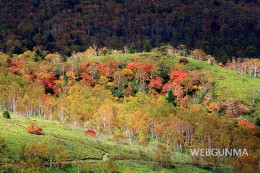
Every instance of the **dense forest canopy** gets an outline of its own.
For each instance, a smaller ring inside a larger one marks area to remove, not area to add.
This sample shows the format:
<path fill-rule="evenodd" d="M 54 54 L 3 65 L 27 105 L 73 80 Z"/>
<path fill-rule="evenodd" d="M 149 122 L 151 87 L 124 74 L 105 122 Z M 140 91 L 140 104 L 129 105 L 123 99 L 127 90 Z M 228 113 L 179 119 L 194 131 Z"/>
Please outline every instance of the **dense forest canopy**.
<path fill-rule="evenodd" d="M 53 52 L 57 52 L 68 55 L 73 51 L 83 51 L 90 45 L 94 44 L 100 47 L 106 46 L 115 49 L 123 49 L 124 46 L 134 43 L 139 51 L 144 49 L 145 41 L 149 40 L 154 47 L 159 46 L 164 43 L 174 45 L 185 44 L 190 49 L 199 48 L 214 56 L 219 60 L 224 61 L 229 57 L 256 57 L 260 55 L 260 19 L 259 0 L 184 0 L 109 0 L 105 1 L 101 0 L 71 0 L 55 1 L 47 0 L 43 1 L 37 0 L 21 1 L 7 0 L 0 0 L 0 50 L 6 52 L 21 53 L 28 49 L 31 50 L 36 47 Z"/>

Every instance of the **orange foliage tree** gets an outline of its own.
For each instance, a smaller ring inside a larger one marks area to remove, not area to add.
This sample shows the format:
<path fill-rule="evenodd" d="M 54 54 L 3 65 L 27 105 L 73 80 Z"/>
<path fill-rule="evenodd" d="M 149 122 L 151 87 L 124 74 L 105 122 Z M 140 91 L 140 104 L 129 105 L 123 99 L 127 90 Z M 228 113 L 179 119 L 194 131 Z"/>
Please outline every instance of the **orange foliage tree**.
<path fill-rule="evenodd" d="M 41 135 L 42 133 L 42 127 L 37 127 L 35 123 L 33 121 L 29 126 L 27 130 L 29 134 L 30 133 L 32 134 Z"/>
<path fill-rule="evenodd" d="M 154 79 L 151 79 L 149 86 L 149 87 L 154 89 L 159 90 L 161 89 L 163 85 L 162 80 L 160 77 L 158 77 Z"/>
<path fill-rule="evenodd" d="M 180 82 L 183 78 L 188 76 L 188 73 L 181 70 L 177 71 L 175 70 L 171 72 L 171 77 L 170 77 L 174 84 L 175 82 L 176 84 Z"/>
<path fill-rule="evenodd" d="M 218 110 L 218 104 L 214 102 L 212 102 L 207 106 L 206 107 L 209 112 L 214 112 L 212 111 Z"/>
<path fill-rule="evenodd" d="M 238 121 L 238 125 L 241 127 L 244 127 L 249 129 L 253 129 L 256 127 L 253 125 L 248 121 L 244 119 L 240 119 L 242 120 Z"/>

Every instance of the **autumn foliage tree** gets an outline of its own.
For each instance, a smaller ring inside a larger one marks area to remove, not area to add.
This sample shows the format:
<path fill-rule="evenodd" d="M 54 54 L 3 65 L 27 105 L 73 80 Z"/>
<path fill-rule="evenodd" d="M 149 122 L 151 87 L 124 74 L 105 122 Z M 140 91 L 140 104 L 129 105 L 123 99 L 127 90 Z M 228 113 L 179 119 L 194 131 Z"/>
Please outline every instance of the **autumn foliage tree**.
<path fill-rule="evenodd" d="M 41 167 L 47 164 L 48 164 L 50 169 L 55 166 L 61 166 L 63 169 L 64 164 L 57 164 L 54 162 L 60 162 L 66 160 L 67 156 L 67 154 L 65 150 L 62 147 L 58 146 L 50 146 L 44 143 L 33 143 L 35 144 L 27 145 L 25 146 L 23 155 L 27 164 L 32 164 L 31 166 Z"/>
<path fill-rule="evenodd" d="M 166 168 L 170 168 L 172 166 L 171 163 L 171 158 L 169 150 L 167 150 L 167 149 L 164 145 L 160 144 L 158 144 L 157 147 L 157 153 L 156 160 L 159 164 L 159 165 L 164 167 Z"/>
<path fill-rule="evenodd" d="M 250 122 L 245 119 L 242 119 L 238 121 L 238 126 L 250 129 L 254 129 L 255 127 L 256 126 L 250 123 Z"/>
<path fill-rule="evenodd" d="M 172 80 L 174 84 L 178 84 L 182 79 L 188 76 L 188 73 L 181 70 L 177 71 L 178 70 L 175 70 L 171 72 L 171 80 Z"/>
<path fill-rule="evenodd" d="M 217 111 L 218 109 L 218 104 L 214 102 L 212 102 L 207 106 L 206 107 L 209 112 Z"/>
<path fill-rule="evenodd" d="M 150 81 L 149 87 L 154 89 L 157 90 L 161 90 L 163 85 L 162 80 L 159 76 L 158 78 L 152 79 Z"/>
<path fill-rule="evenodd" d="M 42 83 L 44 86 L 46 94 L 47 93 L 53 94 L 55 95 L 59 95 L 57 94 L 61 91 L 60 88 L 56 85 L 55 84 L 55 77 L 52 75 L 44 75 L 46 76 L 41 76 L 39 79 Z"/>
<path fill-rule="evenodd" d="M 42 131 L 43 130 L 42 127 L 37 127 L 36 123 L 32 122 L 27 129 L 27 132 L 33 134 L 39 135 L 43 134 Z"/>
<path fill-rule="evenodd" d="M 220 94 L 213 89 L 217 89 L 211 74 L 193 67 L 193 63 L 177 62 L 175 58 L 161 57 L 157 53 L 146 54 L 126 55 L 127 59 L 116 55 L 97 58 L 93 57 L 94 49 L 89 56 L 87 52 L 75 53 L 68 58 L 68 62 L 50 61 L 48 55 L 46 60 L 42 59 L 36 63 L 32 59 L 35 53 L 29 52 L 19 55 L 13 55 L 12 58 L 4 54 L 0 54 L 0 108 L 10 110 L 29 117 L 34 115 L 45 119 L 56 120 L 63 123 L 72 123 L 76 126 L 83 126 L 89 129 L 94 129 L 99 133 L 113 135 L 116 142 L 136 142 L 142 145 L 153 145 L 154 140 L 159 143 L 157 150 L 158 161 L 162 166 L 169 167 L 170 155 L 173 151 L 182 152 L 193 147 L 229 147 L 232 143 L 233 147 L 242 146 L 248 148 L 254 153 L 257 145 L 258 126 L 253 126 L 250 121 L 241 120 L 236 121 L 237 117 L 245 115 L 251 116 L 252 112 L 257 114 L 258 96 L 254 97 L 250 103 L 245 99 L 239 100 L 225 96 L 226 91 Z M 27 129 L 28 133 L 35 134 L 42 134 L 42 129 L 33 122 Z M 53 155 L 47 156 L 44 147 L 32 146 L 42 150 L 40 160 L 53 160 Z M 219 163 L 218 158 L 199 159 L 205 164 Z M 39 159 L 29 153 L 26 158 Z M 32 149 L 27 150 L 31 153 L 40 154 Z M 233 61 L 232 69 L 239 65 Z M 90 130 L 87 134 L 95 136 L 94 132 Z M 168 51 L 166 47 L 162 51 L 164 55 Z M 258 93 L 257 86 L 252 95 Z M 250 170 L 247 165 L 243 170 Z M 176 53 L 173 48 L 171 53 Z"/>

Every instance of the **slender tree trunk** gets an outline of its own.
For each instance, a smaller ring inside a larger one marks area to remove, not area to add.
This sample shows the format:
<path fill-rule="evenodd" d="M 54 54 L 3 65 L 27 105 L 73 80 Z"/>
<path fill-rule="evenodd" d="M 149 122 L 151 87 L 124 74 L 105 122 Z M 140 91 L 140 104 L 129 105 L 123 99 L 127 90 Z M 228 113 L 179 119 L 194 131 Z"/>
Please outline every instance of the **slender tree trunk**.
<path fill-rule="evenodd" d="M 52 169 L 52 159 L 54 158 L 50 157 L 50 169 Z"/>

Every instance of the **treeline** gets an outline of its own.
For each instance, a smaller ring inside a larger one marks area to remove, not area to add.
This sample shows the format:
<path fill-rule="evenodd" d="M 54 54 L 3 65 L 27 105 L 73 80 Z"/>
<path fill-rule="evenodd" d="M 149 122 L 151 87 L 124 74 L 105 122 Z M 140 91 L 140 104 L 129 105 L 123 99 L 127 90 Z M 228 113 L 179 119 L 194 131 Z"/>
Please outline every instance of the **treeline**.
<path fill-rule="evenodd" d="M 190 49 L 202 49 L 208 54 L 214 55 L 218 61 L 226 61 L 228 57 L 259 57 L 260 53 L 260 47 L 259 36 L 260 32 L 259 19 L 260 11 L 256 0 L 252 1 L 228 0 L 204 0 L 200 1 L 188 0 L 185 1 L 177 0 L 152 1 L 148 0 L 118 0 L 114 1 L 92 0 L 82 1 L 78 0 L 68 1 L 42 1 L 38 0 L 22 1 L 10 1 L 0 1 L 0 17 L 1 21 L 0 28 L 0 49 L 4 52 L 10 52 L 18 54 L 27 50 L 31 50 L 35 47 L 52 52 L 57 52 L 68 55 L 74 51 L 79 52 L 94 44 L 100 47 L 106 46 L 115 49 L 123 49 L 124 45 L 130 47 L 130 43 L 134 43 L 139 51 L 144 50 L 145 42 L 149 41 L 153 47 L 161 46 L 163 43 L 175 45 L 185 44 Z"/>

